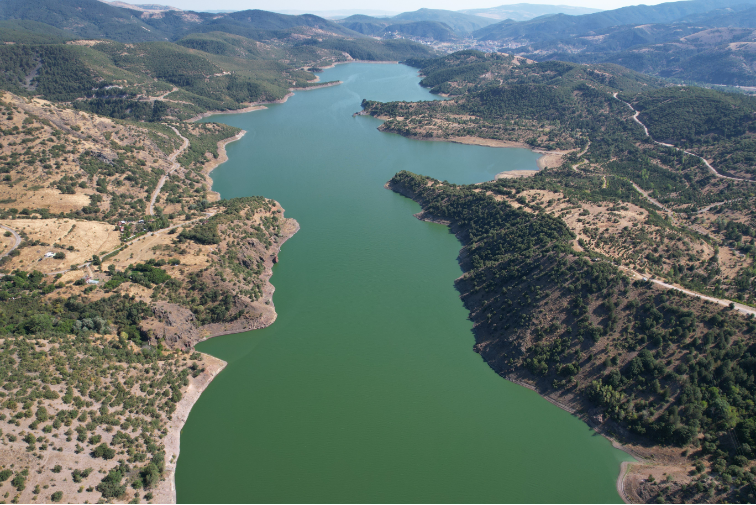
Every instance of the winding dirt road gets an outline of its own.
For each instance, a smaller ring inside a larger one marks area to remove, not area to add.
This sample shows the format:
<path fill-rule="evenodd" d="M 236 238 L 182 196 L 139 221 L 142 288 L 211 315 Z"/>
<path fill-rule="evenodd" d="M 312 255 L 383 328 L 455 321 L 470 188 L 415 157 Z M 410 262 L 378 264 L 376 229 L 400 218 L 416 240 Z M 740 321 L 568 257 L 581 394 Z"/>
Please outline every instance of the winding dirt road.
<path fill-rule="evenodd" d="M 179 164 L 175 161 L 178 155 L 179 155 L 189 147 L 190 143 L 188 139 L 182 136 L 178 130 L 175 127 L 171 126 L 170 127 L 183 141 L 183 145 L 167 158 L 173 163 L 171 167 L 160 179 L 156 188 L 152 194 L 148 210 L 149 215 L 154 215 L 154 205 L 158 195 L 165 182 L 172 172 L 178 168 L 179 168 Z"/>
<path fill-rule="evenodd" d="M 631 278 L 647 280 L 665 288 L 677 290 L 689 295 L 718 304 L 723 306 L 728 307 L 732 304 L 734 309 L 747 315 L 752 314 L 756 315 L 756 308 L 751 307 L 729 300 L 716 298 L 705 295 L 656 279 L 652 279 L 647 276 L 644 276 L 633 270 L 624 266 L 619 266 L 620 269 L 629 273 Z"/>
<path fill-rule="evenodd" d="M 22 239 L 16 231 L 11 228 L 4 225 L 0 225 L 0 229 L 1 228 L 11 233 L 14 238 L 15 242 L 13 246 L 7 251 L 0 255 L 0 258 L 6 257 L 21 244 Z"/>
<path fill-rule="evenodd" d="M 638 117 L 640 112 L 634 109 L 631 104 L 618 98 L 618 92 L 613 93 L 613 97 L 624 104 L 634 112 L 633 120 L 643 128 L 646 136 L 655 144 L 671 148 L 702 160 L 706 166 L 716 177 L 731 180 L 747 182 L 755 182 L 747 179 L 738 178 L 727 176 L 720 173 L 710 165 L 710 163 L 704 158 L 689 151 L 676 147 L 673 145 L 657 141 L 652 138 L 646 125 L 641 122 Z"/>

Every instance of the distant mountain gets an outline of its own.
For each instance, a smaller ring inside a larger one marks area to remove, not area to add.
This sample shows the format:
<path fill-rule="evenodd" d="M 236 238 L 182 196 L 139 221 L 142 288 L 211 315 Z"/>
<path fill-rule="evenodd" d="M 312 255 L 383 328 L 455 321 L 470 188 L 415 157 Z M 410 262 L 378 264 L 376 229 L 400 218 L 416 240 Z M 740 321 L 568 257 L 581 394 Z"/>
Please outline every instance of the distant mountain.
<path fill-rule="evenodd" d="M 684 17 L 680 22 L 687 23 L 696 24 L 713 27 L 729 27 L 756 28 L 756 5 L 752 4 L 746 5 L 735 8 L 726 8 L 718 9 L 704 13 L 696 14 Z"/>
<path fill-rule="evenodd" d="M 40 22 L 72 33 L 82 38 L 108 38 L 119 40 L 139 41 L 164 40 L 168 35 L 156 30 L 140 18 L 142 11 L 119 8 L 96 0 L 1 0 L 0 5 L 0 20 L 23 20 Z"/>
<path fill-rule="evenodd" d="M 601 12 L 601 9 L 597 9 L 582 7 L 578 7 L 563 5 L 548 5 L 521 3 L 489 8 L 461 10 L 457 12 L 484 17 L 494 20 L 503 20 L 510 19 L 516 21 L 524 21 L 545 15 L 559 14 L 580 15 Z"/>
<path fill-rule="evenodd" d="M 346 28 L 368 36 L 393 38 L 394 37 L 431 39 L 442 42 L 446 42 L 459 39 L 458 35 L 450 26 L 445 23 L 434 21 L 404 21 L 393 18 L 384 19 L 361 15 L 354 15 L 339 21 Z"/>
<path fill-rule="evenodd" d="M 115 7 L 127 8 L 127 9 L 143 11 L 144 12 L 156 12 L 173 10 L 177 11 L 182 10 L 175 7 L 157 4 L 132 4 L 116 0 L 111 1 L 105 0 L 99 0 L 101 1 Z"/>
<path fill-rule="evenodd" d="M 432 21 L 446 24 L 455 32 L 459 34 L 468 34 L 496 22 L 494 19 L 485 18 L 464 13 L 445 10 L 423 8 L 416 11 L 402 13 L 390 19 L 393 21 Z"/>
<path fill-rule="evenodd" d="M 212 21 L 222 20 L 225 22 L 238 22 L 246 24 L 259 30 L 284 30 L 296 27 L 308 27 L 317 28 L 334 33 L 341 34 L 348 34 L 346 30 L 341 26 L 331 21 L 311 14 L 297 15 L 298 16 L 287 15 L 255 9 L 229 13 Z"/>
<path fill-rule="evenodd" d="M 513 24 L 506 21 L 488 26 L 473 33 L 478 40 L 507 42 L 518 41 L 524 44 L 588 35 L 614 26 L 671 23 L 719 9 L 727 8 L 733 11 L 743 11 L 756 5 L 756 0 L 690 0 L 686 1 L 670 2 L 652 6 L 640 5 L 578 16 L 563 14 L 536 18 L 528 21 Z"/>
<path fill-rule="evenodd" d="M 498 30 L 513 33 L 535 23 L 550 24 L 551 30 L 540 33 L 538 41 L 533 42 L 524 37 L 517 40 L 524 44 L 515 50 L 519 55 L 540 61 L 551 60 L 585 63 L 614 63 L 643 73 L 686 82 L 741 86 L 756 86 L 756 5 L 752 2 L 685 15 L 668 23 L 648 23 L 616 25 L 600 29 L 584 30 L 585 19 L 595 15 L 577 17 L 578 22 L 568 25 L 565 20 L 548 18 L 522 23 L 503 23 Z M 668 15 L 675 4 L 661 4 L 661 13 Z M 677 10 L 676 15 L 688 13 L 692 5 L 685 5 L 686 9 Z M 708 6 L 703 2 L 687 2 L 694 4 Z M 567 26 L 573 33 L 563 33 Z M 562 25 L 556 25 L 554 21 L 562 21 Z"/>
<path fill-rule="evenodd" d="M 371 9 L 342 9 L 338 10 L 320 11 L 307 10 L 309 11 L 297 10 L 275 10 L 273 11 L 283 14 L 295 15 L 304 14 L 311 14 L 330 19 L 341 19 L 355 15 L 363 15 L 375 17 L 389 17 L 396 16 L 400 12 Z"/>
<path fill-rule="evenodd" d="M 138 10 L 118 7 L 96 0 L 1 0 L 0 5 L 0 20 L 26 20 L 40 22 L 72 33 L 81 38 L 92 39 L 105 38 L 121 42 L 137 42 L 167 40 L 176 40 L 190 33 L 218 31 L 254 38 L 264 37 L 266 32 L 296 29 L 301 27 L 318 29 L 324 32 L 346 36 L 359 36 L 361 35 L 329 20 L 312 15 L 293 16 L 258 10 L 249 10 L 229 13 L 224 15 L 178 10 L 158 11 Z"/>
<path fill-rule="evenodd" d="M 453 11 L 433 9 L 422 9 L 412 12 L 407 12 L 388 18 L 381 18 L 364 15 L 354 15 L 335 21 L 348 29 L 370 36 L 386 36 L 393 35 L 428 38 L 443 42 L 463 37 L 469 37 L 472 32 L 495 22 L 495 20 Z"/>
<path fill-rule="evenodd" d="M 621 52 L 601 54 L 603 61 L 616 63 L 640 72 L 683 81 L 739 86 L 756 86 L 756 37 L 752 28 L 714 28 L 700 31 L 665 43 L 637 46 Z"/>
<path fill-rule="evenodd" d="M 418 21 L 416 22 L 411 22 L 388 25 L 382 32 L 382 34 L 395 34 L 404 37 L 410 37 L 428 39 L 432 39 L 442 42 L 450 42 L 459 38 L 455 32 L 451 27 L 444 23 L 433 21 Z"/>

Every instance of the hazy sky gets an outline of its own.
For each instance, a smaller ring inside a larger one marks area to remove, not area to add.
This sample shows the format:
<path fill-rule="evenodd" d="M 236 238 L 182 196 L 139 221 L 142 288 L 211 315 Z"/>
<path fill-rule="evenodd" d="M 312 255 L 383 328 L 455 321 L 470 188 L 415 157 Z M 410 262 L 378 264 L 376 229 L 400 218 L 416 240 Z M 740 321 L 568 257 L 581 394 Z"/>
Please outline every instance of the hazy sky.
<path fill-rule="evenodd" d="M 148 3 L 165 4 L 184 9 L 200 11 L 209 10 L 231 10 L 260 9 L 273 11 L 292 10 L 312 12 L 348 9 L 352 10 L 357 9 L 376 10 L 402 12 L 416 10 L 420 8 L 433 8 L 455 10 L 491 7 L 507 4 L 523 3 L 568 5 L 590 7 L 601 9 L 612 9 L 624 6 L 642 3 L 649 5 L 661 3 L 666 0 L 649 0 L 642 2 L 627 0 L 517 0 L 513 1 L 501 0 L 332 0 L 177 0 L 124 0 L 134 4 L 144 4 Z"/>

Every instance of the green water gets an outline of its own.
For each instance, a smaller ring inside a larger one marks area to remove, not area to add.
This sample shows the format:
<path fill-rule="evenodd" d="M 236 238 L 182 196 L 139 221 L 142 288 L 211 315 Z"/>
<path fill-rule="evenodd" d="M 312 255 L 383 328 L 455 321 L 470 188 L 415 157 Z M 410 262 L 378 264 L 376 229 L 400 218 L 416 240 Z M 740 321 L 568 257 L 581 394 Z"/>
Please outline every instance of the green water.
<path fill-rule="evenodd" d="M 396 171 L 405 169 L 458 183 L 483 182 L 504 169 L 534 169 L 536 156 L 529 151 L 414 141 L 375 130 L 381 122 L 369 117 L 352 117 L 363 98 L 382 100 L 425 100 L 434 98 L 418 85 L 417 71 L 401 65 L 351 64 L 325 71 L 323 80 L 344 80 L 344 85 L 296 94 L 285 103 L 260 112 L 211 118 L 248 130 L 246 137 L 228 147 L 229 161 L 214 171 L 214 187 L 225 198 L 259 194 L 278 200 L 302 229 L 284 245 L 272 277 L 278 320 L 267 329 L 211 339 L 197 347 L 230 363 L 198 400 L 183 430 L 176 478 L 179 502 L 475 502 L 621 502 L 614 487 L 620 462 L 628 458 L 581 422 L 526 389 L 500 378 L 472 351 L 471 323 L 452 283 L 461 273 L 456 260 L 460 245 L 446 227 L 416 220 L 419 205 L 382 187 Z"/>

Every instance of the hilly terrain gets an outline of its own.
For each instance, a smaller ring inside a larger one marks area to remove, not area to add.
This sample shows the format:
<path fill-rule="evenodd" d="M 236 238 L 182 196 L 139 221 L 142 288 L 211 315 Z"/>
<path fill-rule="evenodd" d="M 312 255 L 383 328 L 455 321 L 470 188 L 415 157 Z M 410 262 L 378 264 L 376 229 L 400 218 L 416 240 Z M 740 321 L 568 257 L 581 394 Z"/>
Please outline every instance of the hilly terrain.
<path fill-rule="evenodd" d="M 201 390 L 224 365 L 220 360 L 190 352 L 195 343 L 209 335 L 267 326 L 275 317 L 268 280 L 280 245 L 299 228 L 275 202 L 259 196 L 219 202 L 206 173 L 224 159 L 223 145 L 240 137 L 240 130 L 223 125 L 111 119 L 36 98 L 25 98 L 5 92 L 0 95 L 0 222 L 5 234 L 0 245 L 2 344 L 0 415 L 3 450 L 0 459 L 0 483 L 15 501 L 30 502 L 44 490 L 44 502 L 150 499 L 163 502 L 175 500 L 170 485 L 178 451 L 178 435 L 189 408 Z"/>
<path fill-rule="evenodd" d="M 0 5 L 0 20 L 26 20 L 44 23 L 70 32 L 81 38 L 90 39 L 103 38 L 123 42 L 134 42 L 168 40 L 175 40 L 189 33 L 213 31 L 222 31 L 243 35 L 291 29 L 297 27 L 307 27 L 341 35 L 350 34 L 344 28 L 328 20 L 311 15 L 292 16 L 257 10 L 247 10 L 220 15 L 200 12 L 173 10 L 154 12 L 118 7 L 96 0 L 79 0 L 63 2 L 52 0 L 36 0 L 29 2 L 18 0 L 4 0 Z"/>
<path fill-rule="evenodd" d="M 165 117 L 187 119 L 212 110 L 238 110 L 256 103 L 284 100 L 292 88 L 306 88 L 314 85 L 315 75 L 307 70 L 351 60 L 402 60 L 412 57 L 433 55 L 432 49 L 406 40 L 376 40 L 357 34 L 347 37 L 339 34 L 345 28 L 314 16 L 288 16 L 262 11 L 241 11 L 221 18 L 207 15 L 203 25 L 183 11 L 171 11 L 159 18 L 137 17 L 124 10 L 93 0 L 78 0 L 63 3 L 40 0 L 17 5 L 11 0 L 0 4 L 0 17 L 26 17 L 35 19 L 0 21 L 0 38 L 13 43 L 0 46 L 0 88 L 24 96 L 38 96 L 49 100 L 71 102 L 75 108 L 115 118 L 157 121 Z M 126 30 L 119 19 L 129 19 L 137 31 L 137 37 Z M 173 40 L 140 41 L 146 38 L 175 38 L 180 32 L 182 37 Z M 156 37 L 169 29 L 172 37 Z M 188 25 L 199 32 L 183 33 Z M 176 24 L 165 16 L 178 16 Z M 111 17 L 115 9 L 122 18 Z M 108 23 L 119 24 L 115 30 Z M 142 26 L 145 20 L 153 24 Z"/>
<path fill-rule="evenodd" d="M 320 67 L 353 60 L 395 60 L 433 56 L 433 50 L 407 40 L 374 40 L 314 15 L 288 16 L 262 11 L 246 11 L 225 16 L 141 7 L 137 10 L 90 0 L 10 2 L 0 2 L 0 189 L 0 401 L 0 494 L 13 503 L 49 502 L 176 502 L 174 479 L 181 429 L 195 400 L 226 363 L 194 351 L 194 344 L 211 336 L 265 327 L 276 319 L 269 279 L 281 245 L 299 229 L 277 202 L 261 196 L 219 201 L 208 172 L 225 160 L 225 145 L 246 133 L 223 124 L 191 122 L 211 111 L 252 110 L 287 99 L 292 90 L 339 84 L 316 82 Z"/>
<path fill-rule="evenodd" d="M 447 42 L 460 38 L 470 37 L 473 32 L 496 21 L 485 17 L 450 11 L 424 8 L 413 12 L 407 12 L 388 18 L 380 18 L 361 15 L 354 15 L 336 21 L 350 30 L 366 35 L 382 37 L 393 37 L 400 36 L 406 38 L 434 40 L 440 42 Z"/>
<path fill-rule="evenodd" d="M 752 56 L 755 2 L 696 0 L 572 15 L 552 12 L 523 21 L 497 18 L 506 8 L 464 13 L 426 9 L 385 18 L 357 15 L 335 22 L 315 15 L 285 15 L 259 10 L 215 14 L 84 0 L 1 0 L 0 5 L 0 252 L 0 444 L 0 492 L 14 502 L 170 501 L 180 431 L 191 403 L 225 363 L 192 351 L 196 343 L 210 336 L 264 327 L 276 320 L 269 279 L 281 245 L 299 229 L 277 202 L 260 195 L 222 201 L 210 188 L 209 172 L 225 159 L 225 146 L 245 133 L 223 124 L 193 122 L 213 111 L 248 111 L 287 99 L 292 90 L 334 85 L 316 78 L 322 67 L 355 60 L 402 61 L 419 69 L 424 86 L 448 99 L 416 103 L 363 101 L 363 113 L 383 119 L 380 130 L 417 139 L 532 148 L 543 154 L 538 172 L 504 173 L 481 185 L 454 185 L 402 170 L 386 186 L 420 203 L 420 218 L 448 224 L 464 246 L 459 259 L 465 274 L 455 282 L 475 327 L 475 349 L 498 374 L 533 389 L 611 438 L 639 459 L 622 479 L 624 498 L 636 502 L 753 502 L 756 473 L 756 218 L 756 97 L 672 83 L 695 82 L 745 87 L 756 85 Z M 465 44 L 488 48 L 442 54 Z M 491 49 L 513 46 L 512 55 Z"/>
<path fill-rule="evenodd" d="M 579 16 L 560 14 L 517 23 L 507 20 L 478 30 L 472 34 L 482 44 L 489 46 L 493 44 L 513 49 L 516 54 L 540 61 L 549 60 L 572 61 L 582 63 L 616 63 L 640 72 L 680 81 L 733 86 L 753 86 L 756 82 L 750 45 L 755 24 L 756 4 L 747 1 L 713 2 L 696 0 L 664 3 L 653 6 L 635 6 Z"/>
<path fill-rule="evenodd" d="M 0 5 L 0 39 L 30 43 L 58 43 L 73 39 L 110 40 L 123 43 L 192 41 L 193 45 L 181 45 L 227 57 L 287 60 L 294 66 L 325 66 L 327 57 L 338 61 L 346 52 L 352 59 L 400 61 L 415 56 L 430 57 L 429 48 L 446 53 L 467 48 L 489 51 L 504 50 L 537 61 L 555 60 L 582 63 L 615 63 L 640 72 L 679 82 L 752 88 L 756 83 L 751 31 L 756 28 L 756 3 L 752 0 L 684 0 L 649 6 L 642 5 L 602 11 L 543 5 L 519 4 L 486 9 L 455 11 L 425 8 L 388 17 L 377 17 L 358 14 L 334 21 L 310 14 L 290 15 L 258 10 L 216 13 L 184 11 L 163 6 L 131 7 L 126 4 L 105 3 L 97 0 L 73 0 L 68 2 L 5 0 Z M 233 35 L 268 46 L 265 50 L 251 50 L 251 43 L 229 41 Z M 205 33 L 214 41 L 199 44 L 195 39 Z M 222 43 L 243 46 L 234 49 Z M 423 43 L 412 46 L 410 41 Z"/>
<path fill-rule="evenodd" d="M 456 284 L 475 324 L 476 350 L 501 376 L 532 388 L 613 439 L 640 460 L 621 481 L 624 497 L 632 502 L 752 502 L 756 455 L 752 448 L 753 409 L 747 399 L 756 393 L 750 367 L 756 347 L 756 291 L 753 205 L 756 201 L 756 176 L 750 154 L 755 98 L 693 87 L 667 87 L 663 81 L 610 64 L 586 65 L 550 61 L 538 62 L 511 55 L 465 51 L 434 59 L 411 61 L 425 77 L 421 83 L 453 98 L 436 102 L 363 102 L 364 111 L 385 121 L 379 129 L 413 138 L 498 146 L 526 146 L 544 153 L 541 172 L 501 173 L 495 181 L 469 186 L 451 184 L 408 172 L 399 172 L 386 186 L 418 202 L 423 210 L 419 218 L 448 224 L 463 244 L 460 259 L 464 274 Z"/>

